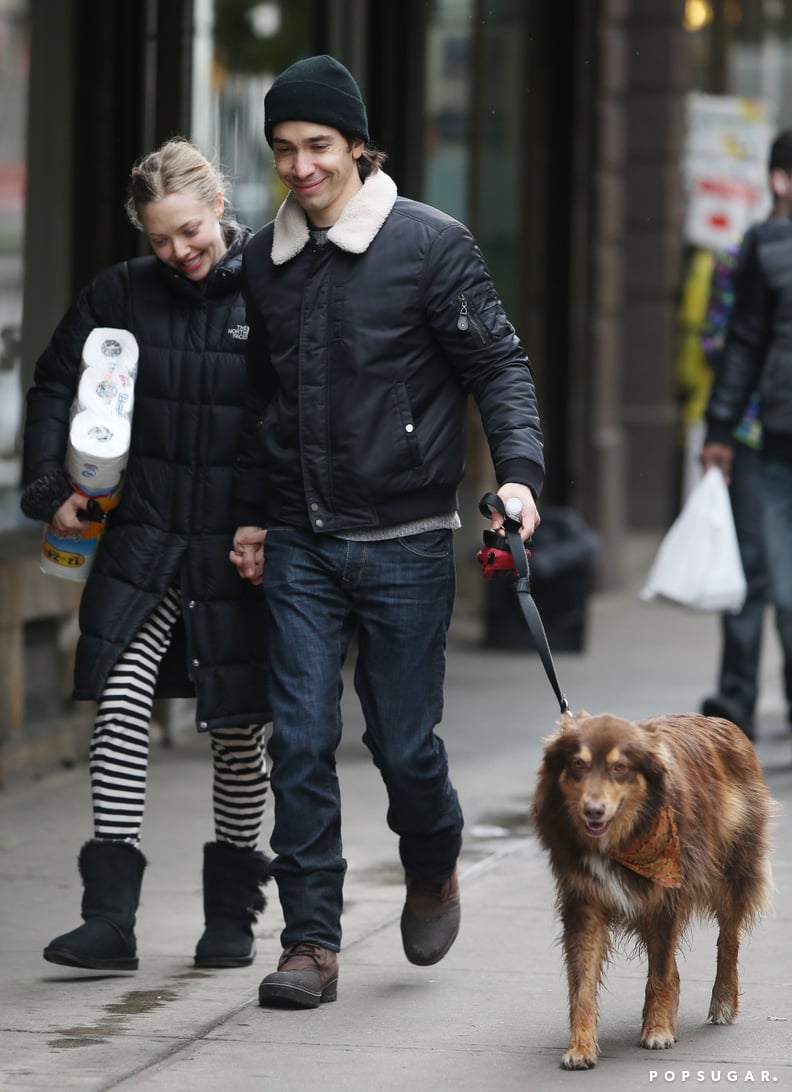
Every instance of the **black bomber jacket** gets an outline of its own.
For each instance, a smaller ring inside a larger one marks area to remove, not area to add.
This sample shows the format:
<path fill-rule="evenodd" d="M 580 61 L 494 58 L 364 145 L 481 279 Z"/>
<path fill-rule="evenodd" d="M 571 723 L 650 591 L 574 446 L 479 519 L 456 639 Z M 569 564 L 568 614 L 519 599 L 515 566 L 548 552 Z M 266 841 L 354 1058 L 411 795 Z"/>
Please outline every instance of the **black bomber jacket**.
<path fill-rule="evenodd" d="M 434 208 L 398 197 L 393 181 L 377 170 L 347 204 L 322 247 L 312 241 L 304 212 L 290 195 L 274 221 L 255 234 L 244 253 L 243 284 L 250 335 L 247 347 L 250 394 L 244 441 L 233 485 L 238 524 L 310 526 L 318 533 L 386 526 L 455 511 L 457 488 L 464 474 L 466 399 L 474 396 L 491 449 L 497 480 L 524 483 L 538 496 L 543 480 L 543 444 L 530 362 L 504 310 L 476 243 L 466 227 Z"/>

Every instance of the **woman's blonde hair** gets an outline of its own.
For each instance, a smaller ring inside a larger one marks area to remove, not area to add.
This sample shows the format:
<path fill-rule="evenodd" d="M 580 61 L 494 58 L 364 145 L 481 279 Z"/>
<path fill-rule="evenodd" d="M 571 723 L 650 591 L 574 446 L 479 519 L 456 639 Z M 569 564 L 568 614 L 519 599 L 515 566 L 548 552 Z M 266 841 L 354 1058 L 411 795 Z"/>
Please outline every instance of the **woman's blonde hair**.
<path fill-rule="evenodd" d="M 138 160 L 131 171 L 125 208 L 128 217 L 133 226 L 142 231 L 142 225 L 139 214 L 142 208 L 177 193 L 188 193 L 200 202 L 212 206 L 219 192 L 227 200 L 230 183 L 219 168 L 212 163 L 191 143 L 184 137 L 175 137 L 166 141 L 156 150 Z"/>

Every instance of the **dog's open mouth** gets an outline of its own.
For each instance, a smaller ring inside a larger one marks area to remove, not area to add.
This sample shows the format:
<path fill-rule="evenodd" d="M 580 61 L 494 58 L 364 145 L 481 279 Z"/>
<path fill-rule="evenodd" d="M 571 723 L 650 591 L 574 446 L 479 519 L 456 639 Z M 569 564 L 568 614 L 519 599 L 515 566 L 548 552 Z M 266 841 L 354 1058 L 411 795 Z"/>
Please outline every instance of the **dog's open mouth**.
<path fill-rule="evenodd" d="M 607 831 L 610 825 L 610 821 L 586 821 L 585 824 L 587 834 L 592 837 L 598 838 L 604 835 Z"/>

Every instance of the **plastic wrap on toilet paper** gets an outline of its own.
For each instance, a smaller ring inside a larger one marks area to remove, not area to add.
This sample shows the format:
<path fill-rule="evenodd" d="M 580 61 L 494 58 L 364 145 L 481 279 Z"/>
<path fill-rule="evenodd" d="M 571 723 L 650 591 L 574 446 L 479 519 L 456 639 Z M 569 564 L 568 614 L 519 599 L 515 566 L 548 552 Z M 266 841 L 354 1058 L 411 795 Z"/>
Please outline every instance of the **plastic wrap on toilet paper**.
<path fill-rule="evenodd" d="M 89 335 L 83 348 L 82 357 L 83 366 L 87 368 L 96 367 L 113 372 L 127 372 L 134 381 L 137 371 L 139 352 L 137 341 L 133 334 L 127 330 L 114 328 L 96 328 Z"/>
<path fill-rule="evenodd" d="M 82 353 L 82 361 L 77 393 L 72 404 L 65 467 L 76 492 L 95 500 L 106 514 L 119 503 L 123 473 L 126 466 L 130 444 L 135 382 L 139 355 L 137 341 L 129 331 L 115 328 L 95 328 L 87 338 Z M 44 528 L 40 560 L 41 571 L 75 581 L 86 581 L 105 531 L 105 523 L 89 522 L 85 529 L 61 534 L 52 524 Z"/>
<path fill-rule="evenodd" d="M 101 415 L 115 415 L 131 420 L 134 403 L 134 380 L 130 373 L 122 370 L 111 370 L 100 367 L 86 367 L 80 377 L 77 395 L 73 408 L 78 412 L 88 410 Z"/>
<path fill-rule="evenodd" d="M 85 530 L 63 533 L 56 530 L 52 524 L 45 526 L 42 542 L 40 568 L 43 573 L 78 582 L 85 582 L 92 567 L 97 550 L 105 532 L 105 524 L 101 522 L 91 522 Z M 106 514 L 119 504 L 121 492 L 120 483 L 111 493 L 92 496 Z"/>
<path fill-rule="evenodd" d="M 66 455 L 66 472 L 79 489 L 91 497 L 108 493 L 117 487 L 127 460 L 131 433 L 130 421 L 116 415 L 102 414 L 89 410 L 82 410 L 75 415 L 72 421 Z"/>

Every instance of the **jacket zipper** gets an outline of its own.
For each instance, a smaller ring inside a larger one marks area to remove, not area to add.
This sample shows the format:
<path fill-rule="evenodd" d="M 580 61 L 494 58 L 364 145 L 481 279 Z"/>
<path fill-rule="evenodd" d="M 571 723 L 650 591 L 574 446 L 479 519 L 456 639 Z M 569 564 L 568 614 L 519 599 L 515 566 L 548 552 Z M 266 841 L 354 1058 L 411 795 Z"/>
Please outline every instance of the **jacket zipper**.
<path fill-rule="evenodd" d="M 476 321 L 475 317 L 470 313 L 467 299 L 464 293 L 459 293 L 458 298 L 460 306 L 456 327 L 462 332 L 466 332 L 471 324 L 483 344 L 487 343 L 480 326 Z"/>

